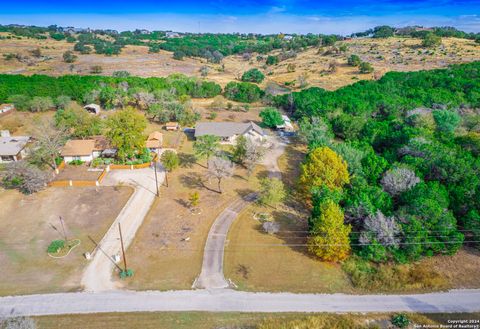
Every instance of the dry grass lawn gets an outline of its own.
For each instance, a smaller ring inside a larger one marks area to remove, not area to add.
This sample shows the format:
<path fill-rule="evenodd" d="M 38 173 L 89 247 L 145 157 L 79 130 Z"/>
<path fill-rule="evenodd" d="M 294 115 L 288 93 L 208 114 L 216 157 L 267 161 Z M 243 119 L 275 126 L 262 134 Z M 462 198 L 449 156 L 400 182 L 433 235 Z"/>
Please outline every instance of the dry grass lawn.
<path fill-rule="evenodd" d="M 348 46 L 347 52 L 342 54 L 328 53 L 328 48 L 312 48 L 299 53 L 297 57 L 285 60 L 274 66 L 265 66 L 265 61 L 256 61 L 256 54 L 248 61 L 244 60 L 241 55 L 230 56 L 225 58 L 222 65 L 208 63 L 202 58 L 187 58 L 181 61 L 174 60 L 171 53 L 164 51 L 155 54 L 149 53 L 147 46 L 126 46 L 118 56 L 108 56 L 93 54 L 84 55 L 78 54 L 78 59 L 73 65 L 63 62 L 62 53 L 73 48 L 74 44 L 64 41 L 27 39 L 29 38 L 0 40 L 0 73 L 19 74 L 44 74 L 56 76 L 66 74 L 91 74 L 91 67 L 97 65 L 103 66 L 103 75 L 111 75 L 114 71 L 125 70 L 136 76 L 147 77 L 159 77 L 177 73 L 200 77 L 200 68 L 205 65 L 210 68 L 207 78 L 224 86 L 232 80 L 239 80 L 244 72 L 252 68 L 259 68 L 265 73 L 267 78 L 260 86 L 264 87 L 271 82 L 281 85 L 290 82 L 296 81 L 294 88 L 299 88 L 298 78 L 304 76 L 309 86 L 316 86 L 331 90 L 362 80 L 378 78 L 388 71 L 409 71 L 444 67 L 453 63 L 471 62 L 480 58 L 480 47 L 471 40 L 451 38 L 443 38 L 442 45 L 434 49 L 421 48 L 421 41 L 417 39 L 395 37 L 387 39 L 356 39 L 338 42 L 337 46 L 344 43 Z M 373 65 L 375 74 L 359 74 L 358 68 L 347 66 L 347 59 L 350 54 L 356 54 Z M 21 61 L 15 59 L 5 60 L 2 55 L 9 53 L 18 53 L 28 58 Z M 30 51 L 37 48 L 41 49 L 43 57 L 38 59 L 32 57 Z M 336 72 L 328 72 L 330 62 L 338 63 Z M 295 69 L 292 73 L 286 69 L 289 64 L 295 64 Z M 279 50 L 272 53 L 278 54 Z"/>
<path fill-rule="evenodd" d="M 367 328 L 389 328 L 392 314 L 380 313 L 356 314 L 336 314 L 318 313 L 310 314 L 288 313 L 275 313 L 271 314 L 261 313 L 217 313 L 195 312 L 170 312 L 166 313 L 152 312 L 141 312 L 137 313 L 117 313 L 74 315 L 51 316 L 35 317 L 36 322 L 39 329 L 62 329 L 66 327 L 70 328 L 103 329 L 107 322 L 111 328 L 121 327 L 127 329 L 133 328 L 154 329 L 188 329 L 192 328 L 201 329 L 224 328 L 245 328 L 254 329 L 261 323 L 269 328 L 278 328 L 274 325 L 300 319 L 315 318 L 320 323 L 336 323 L 338 329 L 347 329 L 345 320 L 350 320 L 359 325 L 363 325 Z M 414 323 L 420 325 L 447 325 L 449 320 L 479 320 L 480 313 L 417 314 L 409 313 L 408 318 Z M 322 329 L 326 327 L 317 326 L 310 329 Z"/>
<path fill-rule="evenodd" d="M 131 188 L 100 187 L 102 188 L 50 188 L 35 194 L 27 196 L 13 190 L 0 190 L 0 262 L 2 266 L 2 278 L 0 282 L 0 295 L 25 294 L 67 291 L 75 291 L 80 289 L 80 280 L 82 272 L 86 264 L 83 253 L 90 251 L 95 247 L 88 238 L 88 234 L 98 241 L 101 239 L 132 193 Z M 54 259 L 48 256 L 46 250 L 52 240 L 62 239 L 62 235 L 51 227 L 52 224 L 61 231 L 61 227 L 58 216 L 62 216 L 66 224 L 67 238 L 81 239 L 81 244 L 70 253 L 65 259 Z"/>
<path fill-rule="evenodd" d="M 246 170 L 237 166 L 233 177 L 222 182 L 224 192 L 220 194 L 216 192 L 216 182 L 206 182 L 207 189 L 201 185 L 198 180 L 206 175 L 205 160 L 201 160 L 199 165 L 193 159 L 192 140 L 187 137 L 178 152 L 184 164 L 172 173 L 168 175 L 169 187 L 163 186 L 160 193 L 160 197 L 153 205 L 127 252 L 130 267 L 135 271 L 135 276 L 127 281 L 122 281 L 128 289 L 149 290 L 190 289 L 193 282 L 200 272 L 203 255 L 203 250 L 208 232 L 217 215 L 231 202 L 240 196 L 252 191 L 256 183 L 256 176 L 247 177 Z M 196 191 L 200 196 L 200 214 L 192 214 L 189 205 L 189 196 Z"/>

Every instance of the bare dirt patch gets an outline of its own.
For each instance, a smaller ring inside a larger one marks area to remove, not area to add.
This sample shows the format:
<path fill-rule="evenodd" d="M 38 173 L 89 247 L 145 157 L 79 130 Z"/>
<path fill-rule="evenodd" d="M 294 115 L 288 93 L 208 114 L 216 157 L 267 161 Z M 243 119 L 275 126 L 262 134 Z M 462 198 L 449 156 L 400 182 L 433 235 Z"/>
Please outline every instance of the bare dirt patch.
<path fill-rule="evenodd" d="M 93 250 L 94 246 L 87 236 L 92 236 L 95 240 L 100 240 L 120 211 L 132 193 L 132 189 L 125 187 L 120 188 L 108 187 L 87 188 L 49 188 L 36 194 L 26 196 L 15 191 L 11 190 L 0 192 L 0 260 L 2 264 L 2 280 L 0 280 L 0 295 L 41 293 L 79 290 L 81 274 L 87 263 L 83 256 L 85 252 Z M 47 255 L 47 248 L 52 240 L 62 239 L 63 235 L 51 227 L 52 224 L 61 232 L 59 216 L 62 216 L 66 224 L 67 239 L 77 238 L 81 240 L 81 244 L 71 252 L 68 257 L 60 259 L 53 259 Z"/>
<path fill-rule="evenodd" d="M 78 166 L 72 165 L 66 165 L 54 179 L 56 181 L 68 180 L 83 181 L 96 181 L 100 175 L 102 171 L 89 171 L 88 165 L 82 165 Z"/>

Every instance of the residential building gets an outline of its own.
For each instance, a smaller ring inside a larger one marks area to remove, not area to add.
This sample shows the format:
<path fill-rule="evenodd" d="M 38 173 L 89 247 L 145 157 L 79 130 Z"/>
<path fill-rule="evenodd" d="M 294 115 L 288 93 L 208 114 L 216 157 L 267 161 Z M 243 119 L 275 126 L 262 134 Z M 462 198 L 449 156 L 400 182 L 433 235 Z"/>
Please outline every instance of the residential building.
<path fill-rule="evenodd" d="M 162 148 L 163 142 L 163 135 L 162 133 L 158 131 L 153 131 L 148 137 L 146 143 L 146 147 L 152 152 L 159 153 L 160 149 Z"/>
<path fill-rule="evenodd" d="M 294 131 L 294 128 L 291 122 L 291 121 L 288 116 L 284 115 L 282 115 L 282 118 L 284 122 L 282 125 L 277 125 L 276 128 L 278 130 L 290 131 Z"/>
<path fill-rule="evenodd" d="M 110 147 L 108 140 L 103 136 L 94 136 L 90 139 L 78 140 L 70 140 L 66 143 L 61 152 L 61 156 L 64 158 L 65 164 L 73 161 L 78 160 L 86 162 L 90 162 L 94 159 L 98 157 L 113 157 L 116 153 L 116 149 Z"/>
<path fill-rule="evenodd" d="M 26 157 L 28 154 L 26 147 L 31 139 L 29 136 L 10 136 L 8 131 L 5 130 L 1 132 L 0 143 L 0 163 L 7 163 L 12 162 L 19 161 Z"/>
<path fill-rule="evenodd" d="M 262 128 L 253 122 L 245 123 L 223 122 L 201 122 L 196 124 L 194 137 L 197 138 L 206 135 L 211 135 L 219 137 L 222 143 L 229 144 L 233 144 L 239 136 L 243 136 L 250 139 L 258 141 L 264 139 L 265 133 Z"/>
<path fill-rule="evenodd" d="M 179 123 L 177 122 L 167 122 L 165 125 L 165 129 L 168 131 L 175 131 L 179 129 Z"/>

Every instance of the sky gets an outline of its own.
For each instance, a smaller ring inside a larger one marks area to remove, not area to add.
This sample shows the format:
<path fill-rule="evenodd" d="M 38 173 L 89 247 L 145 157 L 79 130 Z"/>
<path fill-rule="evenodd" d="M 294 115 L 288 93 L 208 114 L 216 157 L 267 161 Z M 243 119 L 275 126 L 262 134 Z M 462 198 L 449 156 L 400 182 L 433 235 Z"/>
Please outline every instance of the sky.
<path fill-rule="evenodd" d="M 162 30 L 170 30 L 182 32 L 198 32 L 285 33 L 332 33 L 344 35 L 365 30 L 378 25 L 405 26 L 410 25 L 433 26 L 453 26 L 468 32 L 480 32 L 480 0 L 329 0 L 207 0 L 203 1 L 183 0 L 158 1 L 148 0 L 125 1 L 119 0 L 82 0 L 78 1 L 58 0 L 22 0 L 10 1 L 2 0 L 0 6 L 0 24 L 23 24 L 45 26 L 55 24 L 63 26 L 88 27 L 102 29 L 112 28 L 120 31 L 137 29 Z"/>

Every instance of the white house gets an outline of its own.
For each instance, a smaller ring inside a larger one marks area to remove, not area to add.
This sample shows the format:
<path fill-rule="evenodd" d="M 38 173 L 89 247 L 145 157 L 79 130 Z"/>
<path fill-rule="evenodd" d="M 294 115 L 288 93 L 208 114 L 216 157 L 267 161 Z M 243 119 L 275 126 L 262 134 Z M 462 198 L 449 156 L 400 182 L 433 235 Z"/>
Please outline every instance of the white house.
<path fill-rule="evenodd" d="M 6 163 L 18 161 L 22 160 L 27 154 L 26 146 L 30 142 L 31 138 L 28 136 L 10 136 L 9 131 L 2 131 L 0 139 L 0 163 Z"/>
<path fill-rule="evenodd" d="M 245 123 L 221 122 L 202 122 L 196 124 L 195 131 L 195 138 L 206 135 L 211 135 L 216 136 L 220 138 L 222 143 L 229 144 L 234 144 L 238 136 L 244 136 L 247 138 L 258 141 L 263 140 L 265 136 L 263 129 L 253 122 Z"/>
<path fill-rule="evenodd" d="M 62 150 L 61 154 L 64 159 L 65 163 L 68 163 L 75 160 L 78 160 L 86 162 L 90 162 L 94 159 L 101 156 L 104 157 L 111 157 L 116 154 L 116 150 L 111 148 L 110 148 L 108 140 L 103 136 L 95 136 L 90 139 L 80 140 L 69 140 L 65 145 Z"/>

